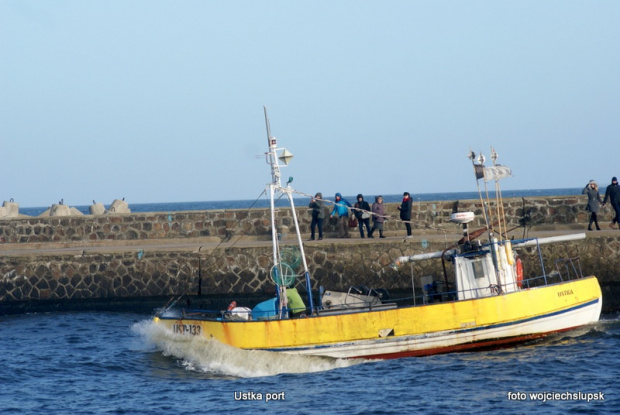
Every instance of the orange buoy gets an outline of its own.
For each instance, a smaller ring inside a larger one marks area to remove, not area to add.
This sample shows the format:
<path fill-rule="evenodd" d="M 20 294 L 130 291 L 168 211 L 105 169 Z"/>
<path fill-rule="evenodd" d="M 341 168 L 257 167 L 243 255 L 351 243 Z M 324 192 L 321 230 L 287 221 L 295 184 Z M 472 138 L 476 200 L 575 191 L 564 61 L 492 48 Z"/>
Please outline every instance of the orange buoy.
<path fill-rule="evenodd" d="M 227 311 L 232 311 L 237 305 L 236 301 L 232 301 L 229 305 L 227 309 Z"/>

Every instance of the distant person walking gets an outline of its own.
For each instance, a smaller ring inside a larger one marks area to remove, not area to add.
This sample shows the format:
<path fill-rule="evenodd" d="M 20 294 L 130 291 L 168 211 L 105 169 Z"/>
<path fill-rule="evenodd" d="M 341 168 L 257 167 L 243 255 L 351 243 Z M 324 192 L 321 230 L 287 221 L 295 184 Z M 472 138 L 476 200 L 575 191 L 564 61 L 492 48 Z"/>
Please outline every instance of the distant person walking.
<path fill-rule="evenodd" d="M 312 210 L 311 212 L 312 216 L 311 225 L 311 235 L 310 240 L 315 240 L 315 230 L 318 225 L 318 240 L 323 240 L 323 222 L 325 215 L 324 208 L 324 202 L 322 199 L 322 193 L 318 192 L 315 197 L 311 199 L 309 206 Z"/>
<path fill-rule="evenodd" d="M 369 236 L 371 232 L 370 227 L 370 205 L 364 199 L 362 194 L 357 194 L 357 201 L 354 206 L 354 213 L 358 221 L 359 230 L 361 238 L 364 238 L 364 225 Z"/>
<path fill-rule="evenodd" d="M 340 193 L 335 193 L 335 202 L 334 207 L 331 213 L 330 217 L 338 216 L 338 223 L 339 237 L 344 238 L 350 238 L 348 227 L 349 207 L 350 209 L 351 205 L 346 199 L 344 199 Z"/>
<path fill-rule="evenodd" d="M 383 226 L 385 219 L 383 201 L 383 196 L 377 196 L 372 206 L 373 226 L 371 230 L 368 234 L 368 238 L 374 238 L 373 234 L 375 230 L 379 230 L 379 238 L 386 238 L 383 234 Z"/>
<path fill-rule="evenodd" d="M 404 192 L 402 201 L 400 206 L 397 207 L 400 212 L 400 219 L 405 222 L 407 233 L 407 238 L 412 238 L 411 222 L 410 224 L 411 218 L 412 200 L 408 192 Z"/>
<path fill-rule="evenodd" d="M 620 187 L 618 184 L 617 178 L 613 176 L 611 184 L 607 187 L 603 204 L 604 207 L 608 200 L 608 198 L 615 212 L 615 216 L 609 226 L 613 229 L 616 229 L 616 225 L 614 225 L 620 221 Z"/>
<path fill-rule="evenodd" d="M 599 188 L 597 184 L 594 180 L 590 180 L 590 181 L 583 190 L 582 193 L 588 196 L 588 202 L 586 206 L 586 210 L 590 212 L 590 218 L 588 228 L 588 230 L 592 230 L 592 223 L 594 223 L 597 230 L 601 230 L 600 229 L 598 222 L 597 214 L 603 201 L 599 193 Z"/>

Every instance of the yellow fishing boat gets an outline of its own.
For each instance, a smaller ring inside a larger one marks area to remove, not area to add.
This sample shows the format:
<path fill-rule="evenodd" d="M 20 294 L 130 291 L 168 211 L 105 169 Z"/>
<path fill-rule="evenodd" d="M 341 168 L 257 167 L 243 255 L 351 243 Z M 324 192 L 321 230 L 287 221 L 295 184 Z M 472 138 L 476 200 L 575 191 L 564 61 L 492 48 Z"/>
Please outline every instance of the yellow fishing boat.
<path fill-rule="evenodd" d="M 600 287 L 596 276 L 583 276 L 576 259 L 566 259 L 565 273 L 547 273 L 541 260 L 542 276 L 525 279 L 518 250 L 525 248 L 540 249 L 541 245 L 586 238 L 584 233 L 557 237 L 508 240 L 502 230 L 502 212 L 500 203 L 495 216 L 485 203 L 484 216 L 488 226 L 482 231 L 488 234 L 488 241 L 484 243 L 475 238 L 482 232 L 469 233 L 467 225 L 475 216 L 470 212 L 457 212 L 452 215 L 452 221 L 463 224 L 464 236 L 452 249 L 394 259 L 393 266 L 397 268 L 408 262 L 433 260 L 446 261 L 454 271 L 452 276 L 424 277 L 420 302 L 415 297 L 402 300 L 390 299 L 387 292 L 359 286 L 353 287 L 347 292 L 322 291 L 314 298 L 311 288 L 311 278 L 305 258 L 292 196 L 294 191 L 289 184 L 281 186 L 279 160 L 287 164 L 292 155 L 286 150 L 279 148 L 271 134 L 265 109 L 268 143 L 267 162 L 271 167 L 272 181 L 269 185 L 272 219 L 273 266 L 270 274 L 276 286 L 276 298 L 258 304 L 252 309 L 231 305 L 228 310 L 178 310 L 173 307 L 163 307 L 154 318 L 154 322 L 184 336 L 204 336 L 238 348 L 341 358 L 394 358 L 496 347 L 523 342 L 597 322 L 603 306 Z M 284 261 L 276 230 L 274 199 L 284 194 L 290 202 L 300 253 L 299 276 L 291 264 Z M 499 180 L 510 175 L 510 169 L 495 163 L 496 155 L 493 150 L 493 166 L 485 167 L 483 158 L 470 154 L 477 180 L 494 181 L 499 195 Z M 299 278 L 304 279 L 308 303 L 302 300 L 295 286 Z M 494 215 L 500 224 L 496 230 L 490 224 Z"/>

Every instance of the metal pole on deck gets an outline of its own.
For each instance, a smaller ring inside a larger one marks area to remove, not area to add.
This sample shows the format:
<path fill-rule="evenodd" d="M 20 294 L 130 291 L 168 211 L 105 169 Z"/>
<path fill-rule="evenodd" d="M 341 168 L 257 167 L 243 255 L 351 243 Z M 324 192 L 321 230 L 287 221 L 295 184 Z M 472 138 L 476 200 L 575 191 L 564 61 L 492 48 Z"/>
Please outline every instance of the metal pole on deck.
<path fill-rule="evenodd" d="M 278 239 L 275 215 L 275 193 L 277 189 L 281 189 L 280 173 L 276 151 L 277 145 L 276 139 L 271 136 L 269 121 L 266 106 L 264 106 L 264 111 L 268 144 L 267 163 L 271 165 L 272 181 L 269 186 L 270 205 L 271 215 L 272 240 L 273 258 L 273 269 L 276 274 L 276 278 L 272 278 L 276 286 L 276 293 L 278 310 L 276 310 L 281 319 L 286 299 L 285 292 L 277 282 L 282 274 L 280 266 L 278 247 Z M 282 295 L 282 291 L 284 291 L 284 296 Z"/>
<path fill-rule="evenodd" d="M 290 202 L 296 233 L 298 244 L 300 248 L 300 252 L 303 265 L 306 285 L 306 290 L 307 290 L 310 309 L 310 314 L 314 313 L 314 307 L 313 303 L 311 286 L 310 275 L 308 268 L 303 244 L 299 227 L 298 219 L 296 213 L 293 198 L 291 192 L 287 191 L 287 196 Z"/>

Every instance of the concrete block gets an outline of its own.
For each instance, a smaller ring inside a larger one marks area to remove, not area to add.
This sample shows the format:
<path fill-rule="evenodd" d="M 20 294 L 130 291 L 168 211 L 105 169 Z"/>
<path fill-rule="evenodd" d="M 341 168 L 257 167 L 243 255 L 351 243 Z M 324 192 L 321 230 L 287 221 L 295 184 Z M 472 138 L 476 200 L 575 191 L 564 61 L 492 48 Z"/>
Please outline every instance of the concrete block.
<path fill-rule="evenodd" d="M 19 215 L 19 204 L 12 201 L 4 201 L 2 207 L 6 209 L 7 213 L 3 216 L 1 217 L 18 217 Z"/>
<path fill-rule="evenodd" d="M 131 213 L 131 211 L 128 205 L 128 203 L 123 200 L 115 199 L 110 206 L 110 208 L 105 212 L 110 214 L 119 213 Z"/>
<path fill-rule="evenodd" d="M 95 203 L 89 207 L 90 214 L 93 215 L 100 215 L 104 214 L 106 210 L 104 205 L 101 203 Z"/>
<path fill-rule="evenodd" d="M 57 204 L 53 204 L 51 207 L 49 216 L 70 216 L 71 212 L 69 206 L 65 205 Z"/>

